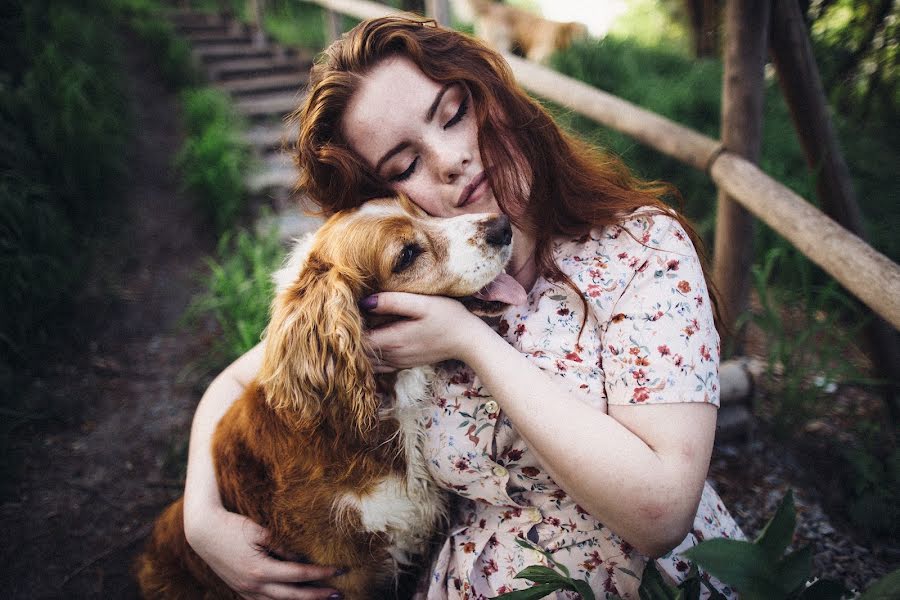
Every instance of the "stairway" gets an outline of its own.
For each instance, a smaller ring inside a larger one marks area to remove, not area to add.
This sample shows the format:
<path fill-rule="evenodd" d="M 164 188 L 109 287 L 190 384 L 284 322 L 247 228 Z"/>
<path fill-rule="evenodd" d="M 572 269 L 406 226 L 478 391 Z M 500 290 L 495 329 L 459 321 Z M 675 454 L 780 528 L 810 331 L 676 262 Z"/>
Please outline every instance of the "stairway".
<path fill-rule="evenodd" d="M 289 201 L 296 178 L 296 171 L 287 149 L 297 133 L 296 125 L 291 125 L 285 120 L 301 103 L 313 57 L 313 52 L 284 47 L 265 37 L 255 39 L 251 28 L 230 17 L 187 10 L 175 10 L 169 14 L 176 31 L 188 41 L 196 64 L 200 67 L 210 85 L 229 93 L 237 110 L 249 124 L 245 136 L 257 157 L 258 168 L 248 177 L 246 185 L 250 194 L 271 198 L 280 210 L 273 216 L 282 238 L 286 240 L 316 229 L 321 223 L 321 218 L 305 216 L 294 201 Z M 260 228 L 268 228 L 271 222 L 259 223 Z"/>

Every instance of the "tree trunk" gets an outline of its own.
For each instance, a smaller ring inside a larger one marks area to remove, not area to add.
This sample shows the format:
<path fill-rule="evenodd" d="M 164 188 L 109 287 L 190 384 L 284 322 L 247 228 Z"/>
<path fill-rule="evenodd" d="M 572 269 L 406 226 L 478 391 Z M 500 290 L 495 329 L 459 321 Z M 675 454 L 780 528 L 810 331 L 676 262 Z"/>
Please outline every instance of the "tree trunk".
<path fill-rule="evenodd" d="M 779 76 L 779 81 L 791 113 L 808 164 L 816 181 L 817 195 L 825 213 L 862 239 L 866 239 L 861 212 L 858 205 L 847 165 L 843 157 L 831 119 L 823 87 L 799 6 L 793 2 L 776 2 L 773 12 L 771 42 L 772 54 Z M 870 355 L 880 376 L 893 383 L 887 386 L 886 401 L 894 419 L 900 418 L 900 409 L 897 405 L 897 375 L 900 371 L 900 345 L 896 331 L 885 320 L 875 317 L 869 325 L 866 332 L 871 348 Z"/>
<path fill-rule="evenodd" d="M 725 13 L 724 66 L 721 140 L 724 148 L 756 163 L 760 155 L 764 90 L 764 69 L 768 46 L 768 26 L 770 18 L 770 0 L 728 0 Z M 721 190 L 718 195 L 718 202 L 714 254 L 713 278 L 720 294 L 721 306 L 724 320 L 732 329 L 737 318 L 747 309 L 750 284 L 750 269 L 753 258 L 754 219 L 750 213 Z M 741 332 L 735 332 L 734 351 L 741 353 Z"/>

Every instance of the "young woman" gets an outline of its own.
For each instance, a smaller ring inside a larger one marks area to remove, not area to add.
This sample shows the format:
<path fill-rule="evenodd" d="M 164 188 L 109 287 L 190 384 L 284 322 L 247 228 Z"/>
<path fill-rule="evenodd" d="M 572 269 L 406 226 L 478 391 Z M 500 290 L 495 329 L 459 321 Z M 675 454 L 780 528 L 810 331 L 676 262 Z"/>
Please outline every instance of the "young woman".
<path fill-rule="evenodd" d="M 543 550 L 598 592 L 636 598 L 640 575 L 650 557 L 675 581 L 688 569 L 677 553 L 704 538 L 743 536 L 705 479 L 715 434 L 719 345 L 703 271 L 688 224 L 662 201 L 673 192 L 667 185 L 637 181 L 621 164 L 563 133 L 546 112 L 517 87 L 504 60 L 475 40 L 419 20 L 387 18 L 364 22 L 329 48 L 313 70 L 308 96 L 298 112 L 300 187 L 328 213 L 400 191 L 433 216 L 504 211 L 514 224 L 514 255 L 508 271 L 528 296 L 492 325 L 472 315 L 453 299 L 386 292 L 363 301 L 366 310 L 405 318 L 370 333 L 380 371 L 438 363 L 439 380 L 427 424 L 427 450 L 434 479 L 460 496 L 445 543 L 421 586 L 429 598 L 485 598 L 526 585 L 512 576 L 528 565 L 547 563 Z M 259 368 L 261 351 L 259 346 L 232 364 L 214 381 L 198 407 L 192 432 L 185 507 L 186 532 L 191 545 L 231 586 L 249 598 L 327 598 L 335 591 L 298 585 L 332 575 L 340 565 L 313 566 L 265 547 L 265 531 L 245 518 L 223 510 L 208 449 L 215 423 Z"/>

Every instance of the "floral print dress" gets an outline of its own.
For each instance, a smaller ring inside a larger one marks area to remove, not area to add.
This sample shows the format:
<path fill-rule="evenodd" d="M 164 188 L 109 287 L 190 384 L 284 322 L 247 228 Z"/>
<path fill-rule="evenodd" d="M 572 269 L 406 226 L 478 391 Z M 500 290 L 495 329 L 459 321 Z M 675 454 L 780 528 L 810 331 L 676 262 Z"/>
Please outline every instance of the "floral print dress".
<path fill-rule="evenodd" d="M 578 339 L 584 314 L 583 302 L 569 287 L 537 279 L 525 305 L 511 307 L 496 326 L 499 334 L 570 392 L 603 413 L 609 404 L 704 402 L 718 406 L 719 344 L 702 270 L 691 241 L 677 221 L 668 215 L 639 211 L 621 226 L 601 227 L 578 239 L 557 239 L 552 248 L 556 262 L 587 299 L 586 327 Z M 576 504 L 547 474 L 472 370 L 458 361 L 439 364 L 433 405 L 426 417 L 426 456 L 435 481 L 460 496 L 451 517 L 449 533 L 424 583 L 429 599 L 483 599 L 528 586 L 528 582 L 513 576 L 528 565 L 549 565 L 541 550 L 568 567 L 573 577 L 587 579 L 599 599 L 613 594 L 635 600 L 646 558 Z M 701 540 L 714 537 L 744 538 L 742 533 L 707 482 L 691 532 L 680 546 L 656 562 L 659 570 L 675 582 L 687 572 L 688 563 L 677 554 Z M 735 597 L 732 590 L 715 582 L 726 597 Z M 557 598 L 575 598 L 570 592 L 559 592 Z"/>

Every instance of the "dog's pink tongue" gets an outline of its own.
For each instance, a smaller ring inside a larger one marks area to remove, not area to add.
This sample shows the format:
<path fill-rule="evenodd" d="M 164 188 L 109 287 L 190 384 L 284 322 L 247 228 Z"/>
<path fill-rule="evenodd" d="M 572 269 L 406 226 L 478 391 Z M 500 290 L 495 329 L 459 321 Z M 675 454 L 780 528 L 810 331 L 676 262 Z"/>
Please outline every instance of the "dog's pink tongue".
<path fill-rule="evenodd" d="M 476 298 L 487 301 L 497 301 L 512 305 L 517 305 L 524 304 L 527 298 L 527 294 L 523 287 L 511 276 L 506 273 L 501 273 L 498 277 L 473 296 Z"/>

